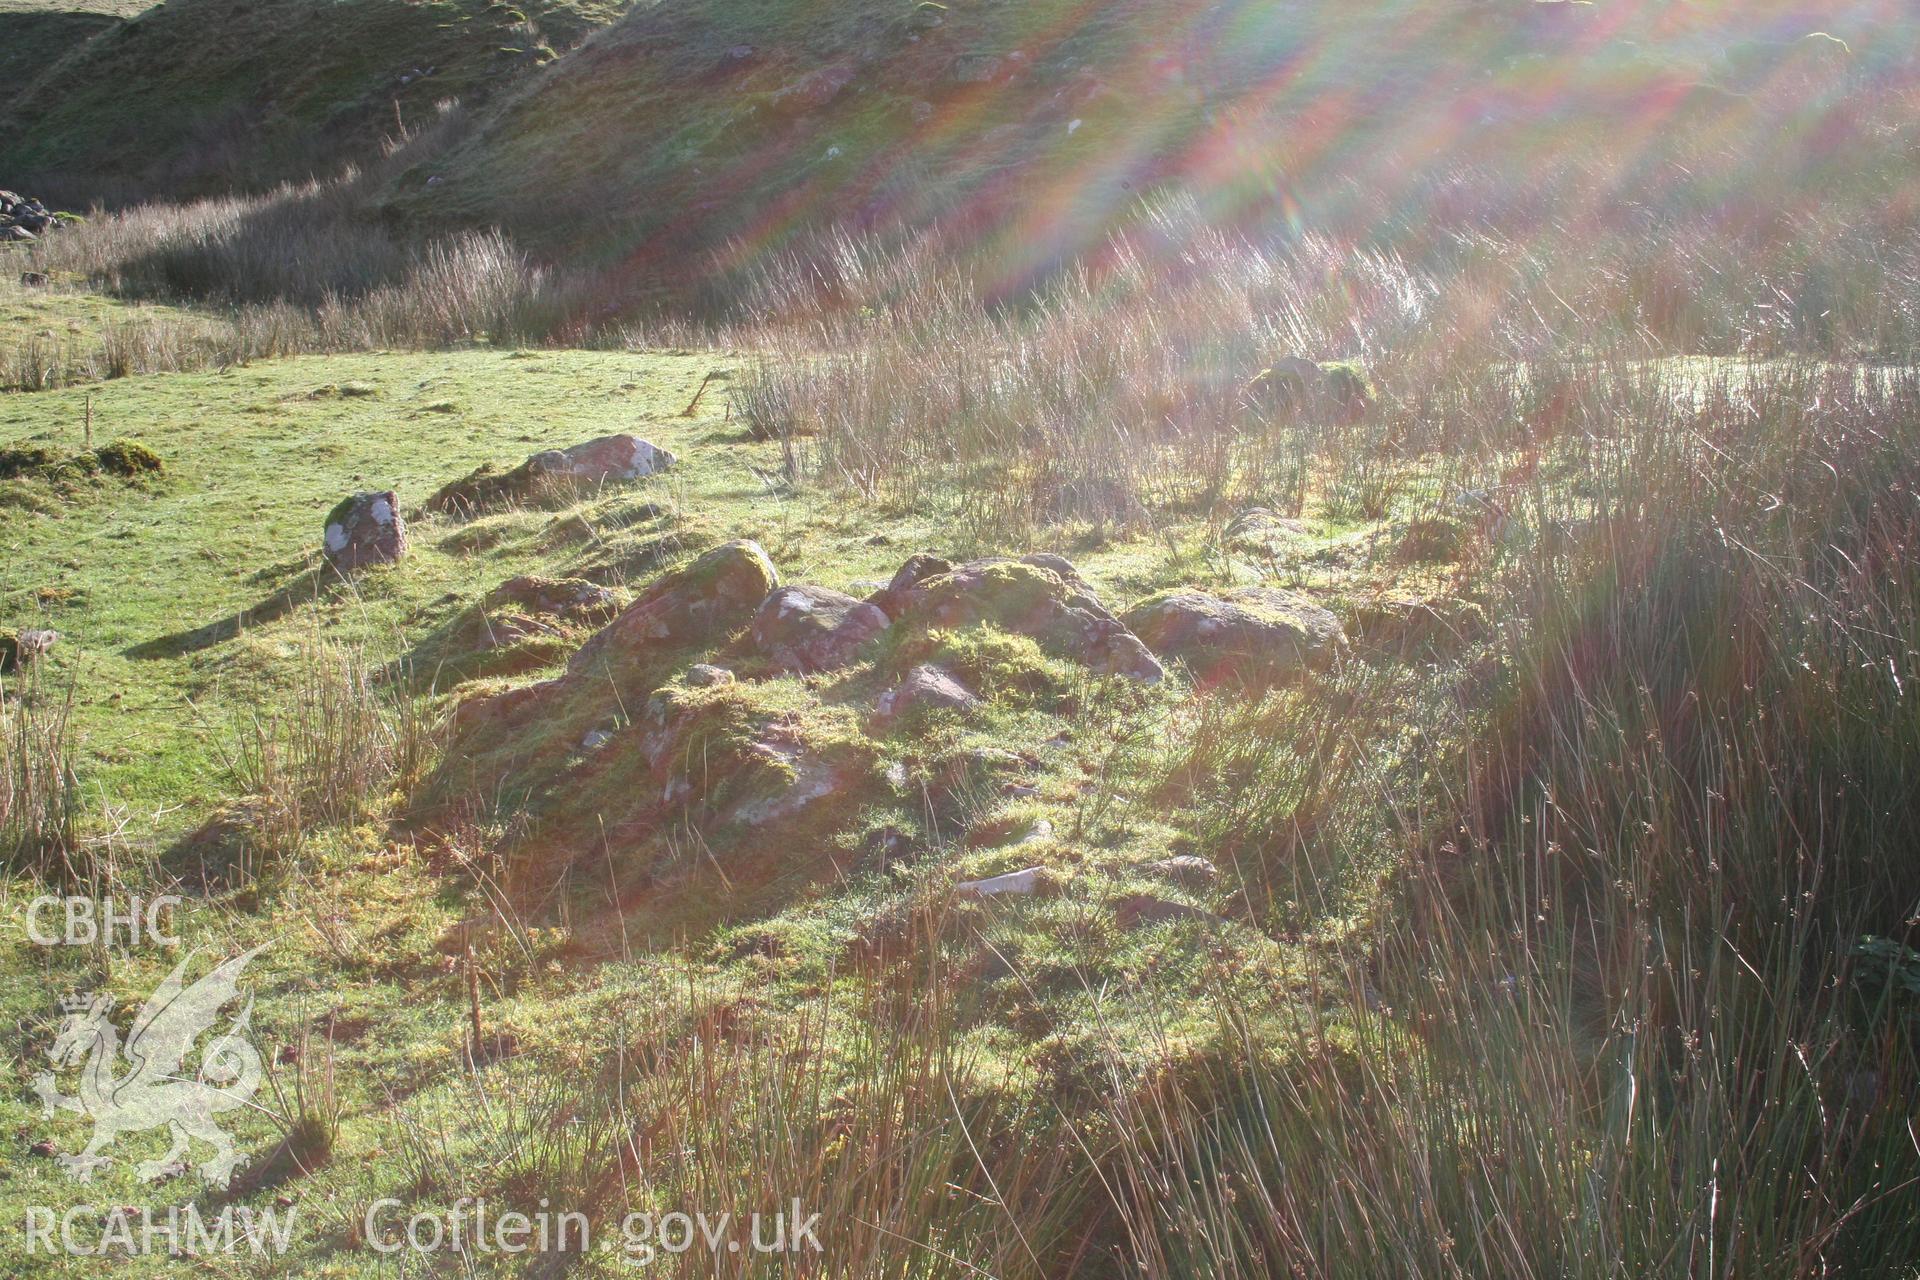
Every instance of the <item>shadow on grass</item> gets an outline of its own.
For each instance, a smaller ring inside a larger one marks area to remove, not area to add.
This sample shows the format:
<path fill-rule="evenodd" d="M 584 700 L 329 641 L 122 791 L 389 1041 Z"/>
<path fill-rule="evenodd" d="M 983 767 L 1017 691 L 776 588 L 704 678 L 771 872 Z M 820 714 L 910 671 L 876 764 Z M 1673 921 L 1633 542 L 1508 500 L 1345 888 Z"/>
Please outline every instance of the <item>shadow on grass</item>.
<path fill-rule="evenodd" d="M 177 657 L 202 650 L 236 637 L 249 627 L 274 622 L 303 606 L 318 603 L 351 588 L 336 570 L 324 566 L 310 568 L 257 603 L 221 619 L 192 628 L 169 633 L 128 647 L 122 655 L 134 659 L 160 659 Z"/>
<path fill-rule="evenodd" d="M 223 1203 L 240 1202 L 264 1191 L 275 1190 L 298 1179 L 311 1175 L 331 1161 L 331 1153 L 303 1150 L 301 1144 L 290 1138 L 281 1138 L 265 1157 L 250 1162 L 237 1172 L 221 1197 Z"/>

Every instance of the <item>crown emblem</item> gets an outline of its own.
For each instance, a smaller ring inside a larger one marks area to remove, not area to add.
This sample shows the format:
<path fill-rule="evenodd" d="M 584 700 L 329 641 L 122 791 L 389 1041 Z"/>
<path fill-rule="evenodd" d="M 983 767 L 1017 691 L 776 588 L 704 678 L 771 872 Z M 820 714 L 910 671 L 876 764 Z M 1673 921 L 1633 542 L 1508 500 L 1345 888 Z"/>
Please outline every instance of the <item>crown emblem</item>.
<path fill-rule="evenodd" d="M 93 993 L 81 992 L 70 992 L 59 997 L 59 1003 L 63 1012 L 69 1014 L 78 1014 L 87 1012 L 91 1008 L 93 1001 Z"/>

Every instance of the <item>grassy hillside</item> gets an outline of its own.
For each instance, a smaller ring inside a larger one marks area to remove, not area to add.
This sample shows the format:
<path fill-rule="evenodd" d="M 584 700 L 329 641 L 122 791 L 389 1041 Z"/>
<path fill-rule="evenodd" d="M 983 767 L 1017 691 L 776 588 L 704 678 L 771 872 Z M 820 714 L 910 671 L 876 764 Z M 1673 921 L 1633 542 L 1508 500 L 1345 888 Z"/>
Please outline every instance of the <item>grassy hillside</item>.
<path fill-rule="evenodd" d="M 343 161 L 371 157 L 381 139 L 430 122 L 440 101 L 478 102 L 575 44 L 625 7 L 621 0 L 570 0 L 514 6 L 477 0 L 365 0 L 323 5 L 281 0 L 236 5 L 219 0 L 172 0 L 99 27 L 98 34 L 60 59 L 44 40 L 39 54 L 9 53 L 19 63 L 0 89 L 0 169 L 15 187 L 44 188 L 46 195 L 75 203 L 160 192 L 178 196 L 262 186 L 330 171 Z M 75 14 L 3 12 L 8 29 L 73 31 L 83 20 Z"/>
<path fill-rule="evenodd" d="M 1901 6 L 1872 0 L 1840 6 L 1418 2 L 1369 5 L 1131 0 L 1103 4 L 864 1 L 828 6 L 725 0 L 712 4 L 646 4 L 512 95 L 447 156 L 426 158 L 396 184 L 387 207 L 431 225 L 504 224 L 529 248 L 592 263 L 604 288 L 632 293 L 750 263 L 830 227 L 925 230 L 938 219 L 950 248 L 982 264 L 988 290 L 1011 289 L 1098 246 L 1145 192 L 1190 193 L 1215 224 L 1260 232 L 1314 226 L 1424 254 L 1467 232 L 1456 216 L 1464 207 L 1526 235 L 1543 207 L 1573 206 L 1598 234 L 1650 214 L 1697 219 L 1729 196 L 1736 174 L 1817 183 L 1840 129 L 1851 146 L 1881 149 L 1882 165 L 1849 163 L 1829 194 L 1850 209 L 1881 209 L 1893 173 L 1914 161 L 1913 121 L 1895 106 L 1912 87 L 1920 27 Z"/>
<path fill-rule="evenodd" d="M 13 14 L 71 14 L 80 15 L 93 14 L 121 18 L 131 17 L 152 6 L 150 0 L 0 0 L 0 13 Z"/>
<path fill-rule="evenodd" d="M 143 6 L 106 4 L 62 6 L 21 3 L 16 0 L 8 0 L 0 5 L 0 106 L 10 101 L 51 66 L 89 40 L 115 27 L 121 20 Z"/>

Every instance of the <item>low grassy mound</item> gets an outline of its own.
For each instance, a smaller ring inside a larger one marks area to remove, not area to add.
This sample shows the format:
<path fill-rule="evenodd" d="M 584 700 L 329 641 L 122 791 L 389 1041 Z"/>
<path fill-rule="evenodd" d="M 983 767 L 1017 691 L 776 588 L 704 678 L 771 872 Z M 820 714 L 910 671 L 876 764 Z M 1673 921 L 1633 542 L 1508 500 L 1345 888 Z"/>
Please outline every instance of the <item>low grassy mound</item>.
<path fill-rule="evenodd" d="M 116 480 L 130 484 L 150 484 L 165 475 L 166 467 L 159 453 L 135 440 L 118 440 L 97 448 L 73 451 L 43 445 L 27 444 L 0 447 L 0 507 L 43 508 L 48 502 L 71 502 L 97 491 L 104 482 Z"/>

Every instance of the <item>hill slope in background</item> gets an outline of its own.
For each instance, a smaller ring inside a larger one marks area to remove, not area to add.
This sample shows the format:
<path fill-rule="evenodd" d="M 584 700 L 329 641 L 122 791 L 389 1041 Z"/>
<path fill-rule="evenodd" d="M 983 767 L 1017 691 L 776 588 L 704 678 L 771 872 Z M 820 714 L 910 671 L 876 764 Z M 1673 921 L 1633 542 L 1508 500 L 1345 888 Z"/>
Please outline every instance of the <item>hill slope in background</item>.
<path fill-rule="evenodd" d="M 828 229 L 940 228 L 947 247 L 982 265 L 988 293 L 1009 293 L 1098 247 L 1150 191 L 1180 191 L 1213 226 L 1316 230 L 1414 255 L 1491 229 L 1512 241 L 1574 228 L 1576 241 L 1643 234 L 1648 217 L 1730 226 L 1754 254 L 1807 239 L 1783 222 L 1840 207 L 1848 221 L 1884 224 L 1912 209 L 1901 176 L 1920 168 L 1920 22 L 1896 0 L 1752 0 L 1730 5 L 1514 0 L 1389 0 L 1360 7 L 1271 0 L 951 0 L 845 0 L 832 4 L 755 0 L 553 0 L 512 8 L 501 0 L 175 1 L 102 29 L 61 57 L 50 33 L 0 87 L 0 179 L 72 205 L 162 193 L 174 199 L 307 177 L 371 155 L 400 127 L 419 128 L 453 100 L 469 109 L 394 172 L 360 184 L 369 213 L 427 232 L 498 225 L 542 259 L 580 268 L 599 312 L 694 284 L 724 292 L 728 265 L 750 265 Z"/>
<path fill-rule="evenodd" d="M 39 6 L 27 7 L 9 0 L 0 0 L 0 105 L 9 101 L 28 84 L 74 49 L 120 24 L 122 17 L 98 10 Z"/>
<path fill-rule="evenodd" d="M 936 218 L 1016 280 L 1095 245 L 1144 191 L 1172 185 L 1196 195 L 1214 219 L 1387 231 L 1403 248 L 1451 203 L 1525 222 L 1561 187 L 1616 184 L 1625 203 L 1721 198 L 1740 174 L 1791 172 L 1803 180 L 1844 146 L 1892 146 L 1911 159 L 1912 132 L 1866 114 L 1912 101 L 1914 19 L 1884 0 L 1842 6 L 1769 3 L 1717 6 L 1495 2 L 1387 3 L 1359 7 L 1246 0 L 1037 0 L 1025 4 L 856 0 L 831 5 L 719 0 L 645 4 L 504 99 L 451 154 L 425 160 L 387 194 L 389 207 L 431 226 L 504 223 L 524 245 L 644 280 L 675 272 L 697 251 L 735 242 L 748 258 L 821 226 L 920 227 Z M 1460 193 L 1473 174 L 1499 186 L 1493 201 Z"/>
<path fill-rule="evenodd" d="M 478 103 L 620 14 L 626 0 L 530 0 L 517 6 L 485 0 L 249 0 L 171 0 L 125 20 L 92 12 L 0 13 L 0 33 L 31 38 L 30 48 L 13 38 L 0 41 L 0 169 L 11 186 L 30 188 L 71 203 L 162 195 L 172 198 L 263 186 L 309 176 L 372 153 L 397 127 L 424 124 L 443 100 Z"/>

